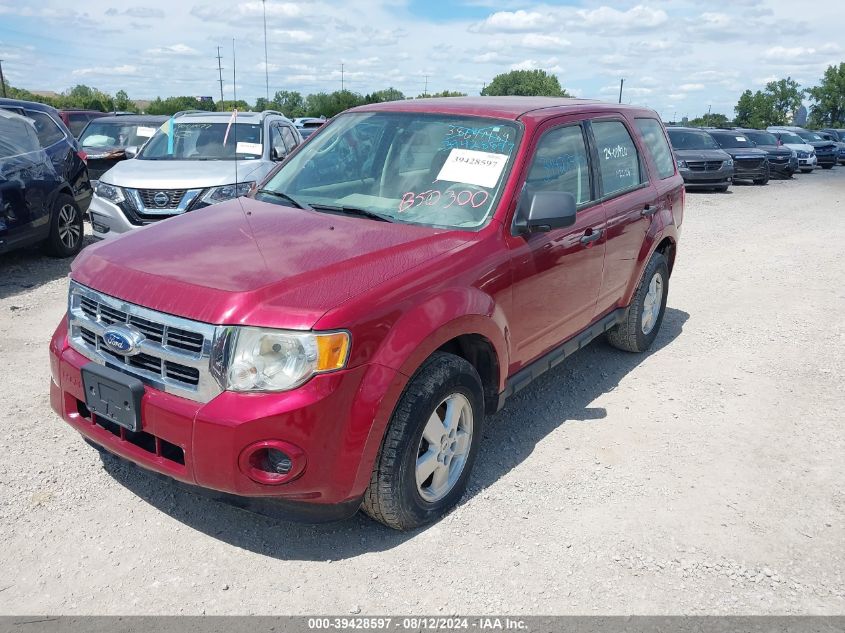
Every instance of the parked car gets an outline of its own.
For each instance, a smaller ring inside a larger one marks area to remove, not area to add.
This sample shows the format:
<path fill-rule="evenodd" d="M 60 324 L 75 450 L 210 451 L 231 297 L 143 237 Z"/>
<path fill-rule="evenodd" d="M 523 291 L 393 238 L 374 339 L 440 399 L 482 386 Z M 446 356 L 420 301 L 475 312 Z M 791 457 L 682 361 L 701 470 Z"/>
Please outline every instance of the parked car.
<path fill-rule="evenodd" d="M 89 180 L 86 162 L 87 157 L 74 137 L 62 121 L 56 109 L 44 104 L 20 100 L 0 98 L 0 108 L 25 116 L 33 121 L 40 143 L 47 153 L 56 171 L 70 186 L 77 206 L 82 213 L 86 212 L 92 200 L 92 187 Z"/>
<path fill-rule="evenodd" d="M 0 253 L 42 242 L 49 254 L 62 257 L 76 255 L 81 248 L 83 239 L 82 213 L 74 199 L 71 186 L 55 169 L 47 153 L 40 144 L 32 119 L 0 109 Z"/>
<path fill-rule="evenodd" d="M 683 178 L 687 190 L 696 189 L 712 189 L 724 192 L 729 188 L 734 176 L 734 163 L 732 157 L 724 151 L 708 133 L 698 128 L 680 127 L 669 127 L 667 130 L 679 171 Z"/>
<path fill-rule="evenodd" d="M 109 116 L 109 114 L 94 110 L 74 109 L 60 109 L 58 112 L 61 119 L 65 125 L 71 132 L 74 137 L 78 138 L 88 123 L 93 120 L 99 118 Z"/>
<path fill-rule="evenodd" d="M 140 150 L 134 160 L 120 162 L 100 176 L 91 207 L 93 234 L 99 238 L 112 237 L 139 227 L 243 195 L 266 177 L 273 168 L 303 141 L 291 121 L 276 112 L 238 113 L 236 118 L 230 113 L 190 111 L 174 117 L 158 130 Z"/>
<path fill-rule="evenodd" d="M 781 145 L 778 140 L 772 133 L 761 130 L 741 128 L 735 128 L 736 131 L 748 138 L 756 147 L 766 152 L 768 157 L 770 172 L 772 176 L 789 179 L 798 169 L 798 159 L 795 151 Z"/>
<path fill-rule="evenodd" d="M 816 132 L 825 140 L 833 142 L 837 145 L 837 159 L 840 164 L 845 164 L 845 133 L 834 129 L 826 129 Z"/>
<path fill-rule="evenodd" d="M 305 118 L 300 118 L 294 119 L 294 123 L 303 139 L 307 139 L 315 132 L 326 123 L 326 118 Z"/>
<path fill-rule="evenodd" d="M 799 168 L 802 173 L 808 173 L 813 171 L 818 165 L 814 147 L 806 143 L 804 139 L 787 130 L 769 129 L 768 131 L 776 137 L 780 145 L 788 148 L 795 152 Z"/>
<path fill-rule="evenodd" d="M 365 105 L 340 115 L 285 162 L 261 188 L 250 196 L 191 213 L 85 249 L 71 272 L 69 309 L 51 340 L 51 403 L 64 420 L 100 448 L 254 510 L 271 501 L 315 519 L 347 516 L 360 508 L 392 528 L 409 529 L 436 519 L 460 500 L 479 450 L 485 415 L 501 408 L 508 397 L 599 335 L 631 353 L 649 349 L 661 327 L 684 207 L 684 191 L 660 117 L 649 109 L 590 101 L 548 98 L 483 97 L 435 99 Z"/>
<path fill-rule="evenodd" d="M 837 147 L 835 143 L 822 139 L 817 133 L 809 131 L 803 128 L 793 126 L 769 127 L 768 131 L 783 130 L 789 131 L 803 139 L 805 143 L 813 147 L 817 160 L 818 165 L 825 169 L 830 169 L 838 162 Z"/>
<path fill-rule="evenodd" d="M 712 128 L 707 130 L 719 146 L 731 156 L 734 162 L 734 180 L 744 180 L 751 181 L 756 185 L 764 185 L 768 183 L 770 176 L 770 166 L 767 152 L 756 147 L 754 143 L 745 135 L 736 131 Z"/>
<path fill-rule="evenodd" d="M 169 119 L 165 115 L 117 115 L 98 118 L 89 123 L 79 136 L 79 142 L 86 153 L 89 176 L 94 184 L 107 171 L 119 162 L 127 158 L 127 152 L 133 157 L 142 145 L 151 138 L 160 127 Z"/>

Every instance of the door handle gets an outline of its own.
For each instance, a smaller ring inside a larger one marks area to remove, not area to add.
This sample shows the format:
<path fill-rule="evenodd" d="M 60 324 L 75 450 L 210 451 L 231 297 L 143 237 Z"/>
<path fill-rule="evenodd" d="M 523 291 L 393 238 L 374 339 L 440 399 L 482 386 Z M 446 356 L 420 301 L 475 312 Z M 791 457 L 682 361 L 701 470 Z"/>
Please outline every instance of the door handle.
<path fill-rule="evenodd" d="M 595 230 L 590 233 L 584 235 L 579 239 L 580 243 L 584 245 L 588 245 L 595 241 L 599 240 L 603 234 L 603 230 Z"/>
<path fill-rule="evenodd" d="M 654 215 L 660 208 L 656 205 L 646 205 L 641 212 L 641 216 L 648 217 Z"/>

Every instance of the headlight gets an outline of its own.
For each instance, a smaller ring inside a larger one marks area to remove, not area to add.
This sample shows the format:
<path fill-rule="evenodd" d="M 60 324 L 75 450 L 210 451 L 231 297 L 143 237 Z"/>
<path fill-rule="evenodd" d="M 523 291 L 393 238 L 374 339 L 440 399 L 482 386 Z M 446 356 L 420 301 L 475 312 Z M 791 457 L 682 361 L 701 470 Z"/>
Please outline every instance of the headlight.
<path fill-rule="evenodd" d="M 730 167 L 734 165 L 734 163 L 733 159 L 729 159 L 725 161 L 725 164 Z"/>
<path fill-rule="evenodd" d="M 244 182 L 216 187 L 211 189 L 202 197 L 202 201 L 209 204 L 213 204 L 233 199 L 247 194 L 255 184 L 253 180 L 252 182 Z"/>
<path fill-rule="evenodd" d="M 96 195 L 113 203 L 118 204 L 124 201 L 124 196 L 121 188 L 119 187 L 104 183 L 102 181 L 98 181 L 96 186 L 94 189 Z"/>
<path fill-rule="evenodd" d="M 797 158 L 797 154 L 796 150 L 790 150 L 791 152 L 791 157 L 793 158 Z"/>
<path fill-rule="evenodd" d="M 245 327 L 234 327 L 230 332 L 227 347 L 223 385 L 225 389 L 233 391 L 287 391 L 300 385 L 316 374 L 342 369 L 346 365 L 350 344 L 350 335 L 345 332 L 329 332 L 325 333 L 301 332 Z"/>
<path fill-rule="evenodd" d="M 682 160 L 678 160 L 676 161 L 678 169 L 686 169 L 687 165 L 686 161 Z"/>

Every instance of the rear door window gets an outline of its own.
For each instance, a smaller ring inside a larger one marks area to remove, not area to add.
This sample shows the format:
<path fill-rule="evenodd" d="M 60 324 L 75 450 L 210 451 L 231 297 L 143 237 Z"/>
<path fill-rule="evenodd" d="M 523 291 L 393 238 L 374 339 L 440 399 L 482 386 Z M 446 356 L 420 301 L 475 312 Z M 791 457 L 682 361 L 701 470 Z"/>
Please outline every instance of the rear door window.
<path fill-rule="evenodd" d="M 651 154 L 658 171 L 659 178 L 664 179 L 675 175 L 675 162 L 673 158 L 671 150 L 664 134 L 663 127 L 659 121 L 649 118 L 637 118 L 636 125 L 648 150 Z"/>
<path fill-rule="evenodd" d="M 31 110 L 26 110 L 24 115 L 33 120 L 37 134 L 42 146 L 46 148 L 64 139 L 65 135 L 62 131 L 49 115 L 45 113 Z"/>
<path fill-rule="evenodd" d="M 597 149 L 603 196 L 608 196 L 636 188 L 645 181 L 642 173 L 640 159 L 635 145 L 626 127 L 621 121 L 611 120 L 592 121 L 592 127 Z"/>
<path fill-rule="evenodd" d="M 526 181 L 527 188 L 531 191 L 558 191 L 571 193 L 579 206 L 594 199 L 591 188 L 590 170 L 587 147 L 582 125 L 570 125 L 549 130 L 543 135 L 538 143 Z"/>

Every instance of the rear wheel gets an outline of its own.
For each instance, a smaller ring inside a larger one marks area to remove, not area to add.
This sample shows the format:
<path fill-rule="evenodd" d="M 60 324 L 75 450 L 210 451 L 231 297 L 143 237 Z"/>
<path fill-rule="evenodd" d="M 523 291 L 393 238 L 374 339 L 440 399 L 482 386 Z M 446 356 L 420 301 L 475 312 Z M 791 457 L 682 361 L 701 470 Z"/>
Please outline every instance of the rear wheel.
<path fill-rule="evenodd" d="M 822 168 L 826 170 L 832 169 L 834 165 L 832 164 L 828 164 L 830 165 L 822 165 Z"/>
<path fill-rule="evenodd" d="M 714 187 L 714 191 L 723 193 L 727 191 L 729 187 L 729 185 L 721 185 L 723 186 Z"/>
<path fill-rule="evenodd" d="M 809 173 L 813 171 L 812 168 L 802 168 L 801 171 L 803 173 Z"/>
<path fill-rule="evenodd" d="M 82 248 L 84 230 L 82 214 L 74 200 L 69 195 L 61 194 L 55 200 L 51 216 L 51 227 L 49 236 L 45 243 L 47 253 L 56 257 L 68 257 L 76 255 Z"/>
<path fill-rule="evenodd" d="M 669 271 L 667 261 L 662 253 L 654 253 L 647 266 L 622 323 L 618 324 L 607 333 L 608 341 L 617 348 L 632 352 L 644 352 L 650 347 L 657 335 L 663 320 L 668 292 Z"/>
<path fill-rule="evenodd" d="M 363 510 L 374 519 L 394 529 L 409 530 L 435 520 L 457 504 L 463 494 L 478 451 L 484 415 L 482 383 L 474 367 L 464 359 L 451 354 L 437 352 L 431 356 L 410 381 L 392 416 L 363 501 Z"/>

